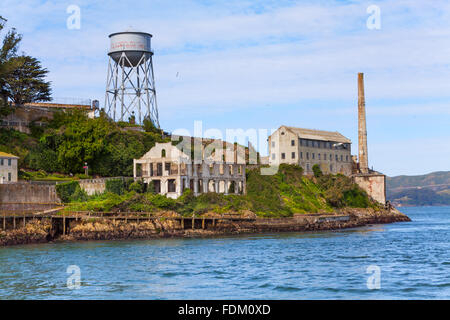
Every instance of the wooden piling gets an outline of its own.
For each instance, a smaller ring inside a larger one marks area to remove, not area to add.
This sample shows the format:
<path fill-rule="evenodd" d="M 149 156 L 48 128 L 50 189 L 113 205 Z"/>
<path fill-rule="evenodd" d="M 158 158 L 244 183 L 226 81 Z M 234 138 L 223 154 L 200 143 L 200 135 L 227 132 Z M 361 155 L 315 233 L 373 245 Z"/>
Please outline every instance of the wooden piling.
<path fill-rule="evenodd" d="M 4 212 L 3 217 L 3 230 L 6 230 L 6 216 L 4 215 L 6 215 Z"/>
<path fill-rule="evenodd" d="M 13 229 L 16 229 L 16 219 L 14 215 L 13 218 Z"/>
<path fill-rule="evenodd" d="M 67 234 L 66 233 L 66 218 L 67 217 L 63 216 L 63 235 Z"/>
<path fill-rule="evenodd" d="M 184 229 L 184 217 L 182 217 L 181 220 L 181 228 Z"/>
<path fill-rule="evenodd" d="M 26 215 L 24 212 L 23 221 L 23 227 L 27 226 L 26 225 Z"/>
<path fill-rule="evenodd" d="M 196 218 L 192 217 L 192 229 L 195 229 L 195 219 Z"/>
<path fill-rule="evenodd" d="M 202 218 L 202 229 L 205 229 L 205 218 Z"/>

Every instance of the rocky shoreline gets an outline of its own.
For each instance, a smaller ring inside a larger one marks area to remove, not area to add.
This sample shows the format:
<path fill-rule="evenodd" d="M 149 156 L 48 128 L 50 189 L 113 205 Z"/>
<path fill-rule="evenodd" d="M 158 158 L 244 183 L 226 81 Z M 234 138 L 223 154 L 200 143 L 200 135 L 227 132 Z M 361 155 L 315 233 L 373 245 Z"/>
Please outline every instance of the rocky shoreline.
<path fill-rule="evenodd" d="M 299 214 L 289 218 L 258 218 L 247 221 L 230 221 L 218 219 L 214 226 L 203 229 L 184 228 L 177 220 L 164 219 L 148 221 L 130 222 L 107 220 L 81 220 L 73 223 L 70 227 L 70 233 L 66 235 L 56 235 L 52 232 L 51 223 L 47 221 L 36 221 L 30 222 L 24 227 L 14 230 L 0 231 L 0 246 L 24 244 L 70 241 L 115 240 L 138 239 L 212 237 L 224 235 L 253 234 L 275 232 L 293 232 L 335 230 L 358 227 L 373 224 L 380 224 L 411 221 L 408 217 L 394 208 L 390 210 L 356 209 L 350 208 L 341 210 L 332 214 Z"/>

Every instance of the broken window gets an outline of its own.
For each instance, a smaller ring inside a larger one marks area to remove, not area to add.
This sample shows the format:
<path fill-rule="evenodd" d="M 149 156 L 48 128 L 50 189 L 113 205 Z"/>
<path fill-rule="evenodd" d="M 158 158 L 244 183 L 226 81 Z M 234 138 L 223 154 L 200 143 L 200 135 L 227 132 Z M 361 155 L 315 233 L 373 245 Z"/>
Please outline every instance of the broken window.
<path fill-rule="evenodd" d="M 162 176 L 162 163 L 157 163 L 157 171 L 156 175 L 158 176 Z"/>
<path fill-rule="evenodd" d="M 168 182 L 168 192 L 176 192 L 176 184 L 175 179 L 169 179 Z"/>

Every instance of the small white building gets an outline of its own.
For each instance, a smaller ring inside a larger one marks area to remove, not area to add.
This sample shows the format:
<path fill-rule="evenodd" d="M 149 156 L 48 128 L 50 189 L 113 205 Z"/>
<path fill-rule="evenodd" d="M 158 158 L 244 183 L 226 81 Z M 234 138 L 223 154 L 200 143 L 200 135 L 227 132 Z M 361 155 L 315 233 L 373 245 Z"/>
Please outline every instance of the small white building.
<path fill-rule="evenodd" d="M 7 183 L 14 183 L 18 181 L 18 160 L 20 158 L 14 155 L 3 152 L 0 152 L 0 184 Z"/>
<path fill-rule="evenodd" d="M 135 179 L 141 179 L 147 184 L 152 182 L 156 193 L 168 196 L 174 198 L 181 196 L 186 188 L 191 189 L 196 196 L 202 193 L 212 192 L 228 194 L 230 192 L 237 194 L 245 194 L 246 190 L 245 159 L 245 150 L 243 147 L 219 141 L 215 141 L 206 145 L 200 142 L 198 145 L 201 150 L 191 153 L 194 159 L 189 155 L 182 151 L 178 146 L 174 146 L 171 142 L 165 143 L 158 143 L 152 148 L 140 159 L 134 159 L 133 175 Z"/>

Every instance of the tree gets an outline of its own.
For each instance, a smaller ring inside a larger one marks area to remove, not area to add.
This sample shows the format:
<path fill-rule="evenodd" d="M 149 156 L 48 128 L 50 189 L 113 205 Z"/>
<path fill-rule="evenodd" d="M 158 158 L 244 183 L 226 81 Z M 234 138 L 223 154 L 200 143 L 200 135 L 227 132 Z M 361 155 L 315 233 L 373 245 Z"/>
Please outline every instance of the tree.
<path fill-rule="evenodd" d="M 143 125 L 145 132 L 148 132 L 162 134 L 162 130 L 157 128 L 150 118 L 149 117 L 145 117 L 143 121 Z"/>
<path fill-rule="evenodd" d="M 8 102 L 8 97 L 6 89 L 6 78 L 14 71 L 17 66 L 14 64 L 17 62 L 10 60 L 17 55 L 18 45 L 21 40 L 21 35 L 17 34 L 16 30 L 13 28 L 6 34 L 3 40 L 2 45 L 0 48 L 0 116 L 8 115 L 9 111 L 7 100 Z M 0 16 L 0 32 L 2 31 L 7 20 Z"/>
<path fill-rule="evenodd" d="M 16 32 L 15 28 L 11 28 L 6 34 L 3 39 L 0 49 L 0 116 L 8 113 L 8 99 L 17 104 L 21 104 L 40 100 L 45 101 L 50 100 L 51 89 L 50 88 L 50 83 L 44 80 L 48 72 L 48 70 L 41 67 L 40 62 L 35 58 L 23 54 L 19 56 L 17 54 L 19 44 L 22 38 L 22 36 Z M 4 29 L 5 24 L 7 20 L 0 16 L 0 32 Z"/>
<path fill-rule="evenodd" d="M 49 70 L 42 68 L 40 62 L 35 58 L 30 56 L 20 55 L 22 56 L 13 57 L 8 60 L 15 66 L 15 69 L 6 76 L 4 90 L 8 98 L 18 105 L 38 101 L 47 101 L 51 100 L 51 93 L 50 82 L 44 81 Z"/>

